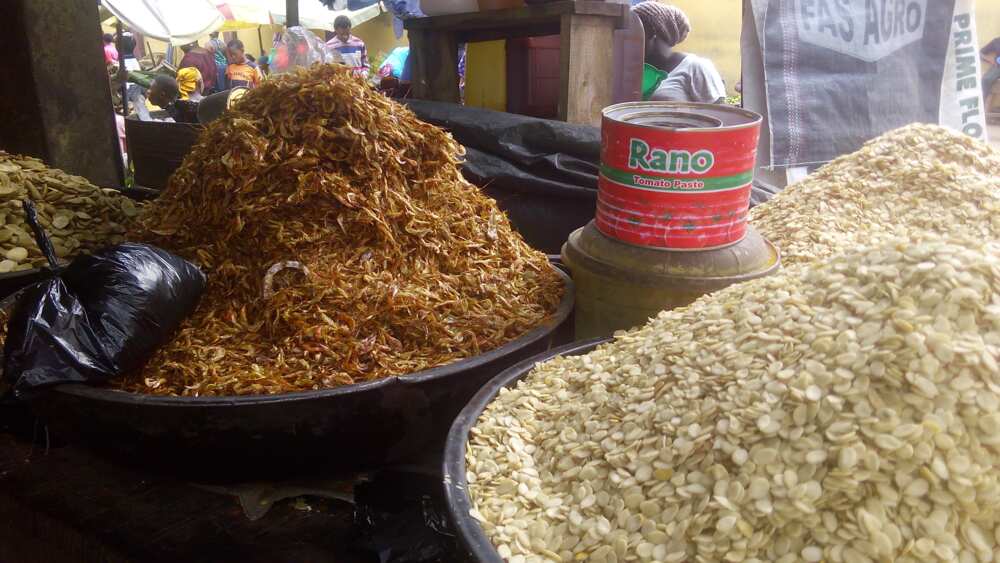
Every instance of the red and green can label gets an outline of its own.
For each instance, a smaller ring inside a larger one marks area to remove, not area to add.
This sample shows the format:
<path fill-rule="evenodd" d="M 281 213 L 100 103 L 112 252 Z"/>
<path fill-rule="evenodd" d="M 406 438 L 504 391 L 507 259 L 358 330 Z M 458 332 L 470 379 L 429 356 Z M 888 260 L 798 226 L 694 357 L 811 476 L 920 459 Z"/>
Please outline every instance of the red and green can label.
<path fill-rule="evenodd" d="M 602 128 L 602 162 L 596 218 L 596 225 L 604 234 L 630 244 L 668 249 L 691 250 L 714 248 L 738 242 L 745 236 L 751 184 L 759 132 L 759 122 L 739 126 L 692 130 L 659 128 L 611 119 L 606 113 Z"/>

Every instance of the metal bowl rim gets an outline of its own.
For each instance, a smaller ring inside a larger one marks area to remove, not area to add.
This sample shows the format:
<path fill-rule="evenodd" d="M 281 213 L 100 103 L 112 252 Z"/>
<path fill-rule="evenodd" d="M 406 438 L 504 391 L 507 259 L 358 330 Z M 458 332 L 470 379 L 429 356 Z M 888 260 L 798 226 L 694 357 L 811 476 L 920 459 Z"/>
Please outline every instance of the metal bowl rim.
<path fill-rule="evenodd" d="M 484 410 L 495 398 L 502 388 L 509 387 L 527 376 L 537 364 L 562 355 L 580 355 L 588 353 L 600 345 L 613 340 L 613 338 L 596 338 L 591 340 L 579 341 L 535 355 L 508 368 L 493 378 L 473 396 L 453 422 L 447 436 L 442 467 L 443 483 L 447 509 L 460 541 L 477 562 L 484 563 L 504 563 L 502 559 L 477 521 L 469 515 L 469 511 L 473 508 L 466 478 L 466 445 L 472 428 Z"/>

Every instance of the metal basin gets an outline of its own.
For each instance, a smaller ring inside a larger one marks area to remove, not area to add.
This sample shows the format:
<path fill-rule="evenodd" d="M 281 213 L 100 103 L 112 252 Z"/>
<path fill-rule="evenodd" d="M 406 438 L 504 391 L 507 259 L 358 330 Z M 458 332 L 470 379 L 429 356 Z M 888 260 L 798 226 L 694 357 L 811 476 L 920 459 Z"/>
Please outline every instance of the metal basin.
<path fill-rule="evenodd" d="M 286 475 L 322 466 L 331 470 L 357 471 L 399 461 L 441 445 L 454 418 L 473 395 L 494 376 L 515 363 L 569 340 L 565 331 L 571 329 L 574 291 L 570 277 L 558 270 L 565 283 L 565 294 L 555 314 L 547 322 L 508 344 L 478 356 L 409 375 L 324 390 L 271 395 L 207 397 L 169 397 L 145 395 L 76 384 L 59 385 L 36 397 L 31 406 L 57 435 L 82 440 L 92 446 L 146 467 L 152 465 L 208 478 L 208 474 L 239 470 L 241 477 Z"/>
<path fill-rule="evenodd" d="M 611 340 L 606 337 L 567 345 L 544 352 L 512 366 L 492 380 L 475 395 L 456 418 L 448 434 L 443 461 L 443 481 L 445 496 L 451 521 L 467 560 L 484 563 L 504 563 L 502 559 L 477 521 L 468 514 L 473 507 L 468 492 L 466 476 L 466 446 L 471 429 L 487 406 L 503 388 L 514 386 L 520 380 L 530 373 L 537 364 L 558 356 L 587 354 L 601 344 Z"/>

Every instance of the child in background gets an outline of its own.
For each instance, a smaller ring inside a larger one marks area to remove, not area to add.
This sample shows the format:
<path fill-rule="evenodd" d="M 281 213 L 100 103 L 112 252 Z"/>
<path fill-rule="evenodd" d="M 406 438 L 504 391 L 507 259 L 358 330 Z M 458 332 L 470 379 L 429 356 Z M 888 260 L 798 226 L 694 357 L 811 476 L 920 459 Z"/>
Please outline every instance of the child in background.
<path fill-rule="evenodd" d="M 230 41 L 227 45 L 228 58 L 229 64 L 226 70 L 229 88 L 243 87 L 252 89 L 260 85 L 261 75 L 259 70 L 249 64 L 245 53 L 244 44 L 238 38 Z"/>
<path fill-rule="evenodd" d="M 114 36 L 108 33 L 103 34 L 104 54 L 106 65 L 114 65 L 118 63 L 119 55 L 116 47 L 114 43 Z"/>
<path fill-rule="evenodd" d="M 356 76 L 367 77 L 370 67 L 365 43 L 357 37 L 351 34 L 352 24 L 349 17 L 342 15 L 336 18 L 334 22 L 334 37 L 326 43 L 327 47 L 340 53 L 346 65 L 352 68 Z"/>

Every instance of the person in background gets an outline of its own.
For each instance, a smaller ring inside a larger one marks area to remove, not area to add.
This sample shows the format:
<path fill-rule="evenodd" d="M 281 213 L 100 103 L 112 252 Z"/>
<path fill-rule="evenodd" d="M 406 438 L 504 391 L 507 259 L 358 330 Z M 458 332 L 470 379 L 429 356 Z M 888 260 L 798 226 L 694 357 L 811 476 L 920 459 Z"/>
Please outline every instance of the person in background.
<path fill-rule="evenodd" d="M 989 99 L 994 85 L 1000 78 L 1000 36 L 994 39 L 981 50 L 981 55 L 986 63 L 990 65 L 986 69 L 983 78 L 983 84 L 984 102 Z"/>
<path fill-rule="evenodd" d="M 179 99 L 195 102 L 199 101 L 202 97 L 204 85 L 202 76 L 199 70 L 194 67 L 186 67 L 178 70 L 176 78 L 179 94 Z"/>
<path fill-rule="evenodd" d="M 215 91 L 220 91 L 228 89 L 226 78 L 226 69 L 228 65 L 227 50 L 225 43 L 219 37 L 219 32 L 211 32 L 208 45 L 214 56 L 217 69 L 217 79 Z"/>
<path fill-rule="evenodd" d="M 149 88 L 145 94 L 145 98 L 154 105 L 164 110 L 173 117 L 173 110 L 175 103 L 180 98 L 180 90 L 177 81 L 172 77 L 160 74 L 154 78 Z M 135 104 L 138 111 L 139 104 Z"/>
<path fill-rule="evenodd" d="M 645 68 L 643 86 L 643 97 L 648 100 L 714 103 L 723 103 L 726 97 L 725 83 L 712 62 L 699 56 L 674 50 L 676 46 L 685 40 L 691 29 L 689 20 L 685 13 L 675 6 L 663 4 L 655 1 L 644 1 L 634 6 L 632 10 L 642 22 L 645 36 Z"/>
<path fill-rule="evenodd" d="M 178 123 L 197 123 L 197 113 L 198 103 L 194 101 L 181 99 L 181 87 L 176 79 L 167 75 L 157 75 L 153 80 L 151 86 L 145 93 L 145 98 L 150 103 L 166 112 L 170 119 Z M 150 116 L 149 109 L 141 99 L 134 100 L 134 108 L 140 120 L 147 121 L 160 119 Z"/>
<path fill-rule="evenodd" d="M 261 54 L 257 61 L 260 72 L 262 76 L 266 78 L 270 73 L 270 57 L 266 54 Z"/>
<path fill-rule="evenodd" d="M 261 80 L 261 75 L 259 70 L 249 64 L 245 53 L 244 44 L 238 38 L 230 41 L 227 45 L 228 60 L 227 75 L 228 84 L 230 88 L 243 87 L 252 89 L 258 86 Z"/>
<path fill-rule="evenodd" d="M 204 90 L 211 92 L 216 90 L 217 68 L 214 54 L 207 49 L 199 47 L 197 42 L 193 42 L 181 47 L 184 54 L 177 69 L 192 68 L 197 68 L 203 81 Z"/>
<path fill-rule="evenodd" d="M 127 147 L 125 125 L 125 117 L 116 111 L 114 114 L 115 118 L 116 130 L 119 142 L 119 147 L 123 158 L 123 162 L 128 162 L 127 151 Z"/>
<path fill-rule="evenodd" d="M 118 53 L 121 63 L 127 71 L 138 71 L 142 70 L 140 65 L 134 54 L 137 45 L 135 37 L 131 31 L 125 30 L 122 34 L 122 51 Z"/>
<path fill-rule="evenodd" d="M 334 22 L 334 37 L 326 43 L 327 47 L 340 53 L 346 65 L 351 67 L 356 76 L 368 77 L 370 65 L 368 59 L 366 45 L 362 40 L 351 33 L 352 25 L 349 17 L 342 15 L 336 18 Z"/>
<path fill-rule="evenodd" d="M 104 52 L 104 58 L 107 65 L 115 65 L 118 63 L 119 55 L 117 49 L 114 44 L 114 35 L 107 33 L 103 34 Z"/>

